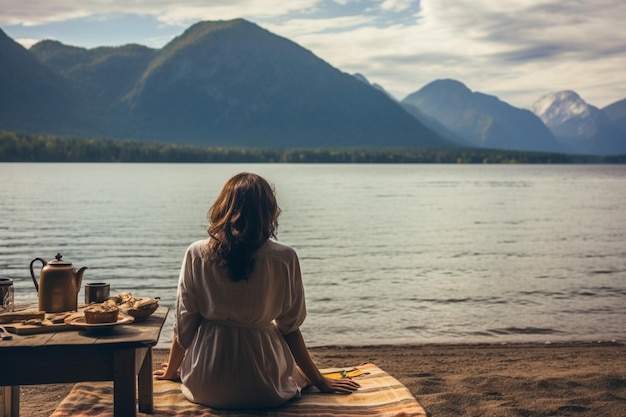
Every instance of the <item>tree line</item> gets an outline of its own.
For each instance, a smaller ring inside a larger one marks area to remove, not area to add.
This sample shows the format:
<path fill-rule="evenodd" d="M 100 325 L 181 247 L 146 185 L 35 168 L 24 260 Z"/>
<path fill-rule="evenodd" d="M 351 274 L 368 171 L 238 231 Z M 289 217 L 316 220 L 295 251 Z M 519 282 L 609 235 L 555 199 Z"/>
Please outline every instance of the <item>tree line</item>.
<path fill-rule="evenodd" d="M 206 147 L 118 140 L 96 139 L 81 139 L 47 135 L 28 134 L 12 132 L 0 132 L 0 162 L 72 162 L 183 163 L 243 163 L 247 162 L 266 163 L 469 163 L 473 164 L 532 163 L 556 164 L 577 163 L 626 163 L 626 155 L 608 156 L 579 155 L 535 152 L 495 150 L 472 148 L 429 149 L 425 148 L 399 149 L 273 149 L 225 147 Z"/>

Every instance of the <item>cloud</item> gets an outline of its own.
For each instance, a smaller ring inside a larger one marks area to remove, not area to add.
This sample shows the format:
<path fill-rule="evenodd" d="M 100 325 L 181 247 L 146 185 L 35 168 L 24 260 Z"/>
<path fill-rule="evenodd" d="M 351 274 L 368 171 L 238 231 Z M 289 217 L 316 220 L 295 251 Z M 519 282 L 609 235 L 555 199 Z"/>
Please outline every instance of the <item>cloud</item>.
<path fill-rule="evenodd" d="M 24 38 L 18 38 L 14 40 L 26 48 L 30 48 L 33 45 L 40 41 L 42 39 Z"/>
<path fill-rule="evenodd" d="M 409 9 L 414 2 L 410 0 L 385 0 L 381 3 L 380 7 L 382 10 L 398 12 L 401 12 Z"/>
<path fill-rule="evenodd" d="M 304 38 L 309 35 L 324 35 L 345 32 L 351 33 L 354 29 L 372 24 L 373 18 L 365 16 L 346 16 L 344 17 L 337 17 L 321 19 L 305 19 L 303 18 L 289 19 L 279 23 L 275 23 L 261 19 L 261 23 L 266 29 L 290 38 L 290 39 L 299 38 Z"/>
<path fill-rule="evenodd" d="M 8 0 L 0 0 L 0 8 L 3 12 L 0 15 L 0 25 L 13 25 L 34 26 L 48 23 L 89 16 L 90 12 L 79 8 L 67 1 L 57 1 L 53 0 L 48 2 L 44 0 L 36 1 Z"/>
<path fill-rule="evenodd" d="M 622 68 L 626 67 L 626 31 L 615 30 L 626 21 L 626 4 L 620 1 L 570 2 L 512 0 L 507 2 L 495 0 L 457 0 L 450 2 L 422 0 L 418 12 L 411 16 L 412 24 L 376 24 L 384 18 L 383 1 L 378 16 L 370 15 L 371 23 L 328 30 L 338 23 L 331 20 L 298 21 L 298 25 L 276 24 L 274 30 L 308 48 L 333 65 L 349 73 L 358 72 L 384 87 L 397 97 L 401 98 L 437 78 L 455 78 L 465 83 L 472 89 L 499 96 L 517 106 L 527 106 L 541 95 L 560 89 L 577 89 L 588 101 L 602 105 L 626 96 Z M 601 81 L 605 76 L 617 82 L 609 90 Z M 297 27 L 306 29 L 299 32 Z"/>
<path fill-rule="evenodd" d="M 626 48 L 626 32 L 613 29 L 621 26 L 626 18 L 626 3 L 617 0 L 590 2 L 569 2 L 512 0 L 505 2 L 496 2 L 489 0 L 456 0 L 453 8 L 442 7 L 441 2 L 431 1 L 425 2 L 428 7 L 428 16 L 437 26 L 446 27 L 450 33 L 463 38 L 470 42 L 510 51 L 536 49 L 546 51 L 549 46 L 555 54 L 574 52 L 585 52 L 607 46 Z"/>
<path fill-rule="evenodd" d="M 265 17 L 278 16 L 310 9 L 315 7 L 319 0 L 291 0 L 287 2 L 280 0 L 230 0 L 226 3 L 222 0 L 188 0 L 173 2 L 166 0 L 135 0 L 131 1 L 111 0 L 100 0 L 76 2 L 65 0 L 0 0 L 0 10 L 4 10 L 0 17 L 0 25 L 17 25 L 32 26 L 96 15 L 108 15 L 117 13 L 147 15 L 153 16 L 163 23 L 171 25 L 184 25 L 201 20 L 210 20 L 229 19 L 248 16 Z"/>
<path fill-rule="evenodd" d="M 278 18 L 295 12 L 303 13 L 316 8 L 317 0 L 291 0 L 287 2 L 280 0 L 265 0 L 261 2 L 257 0 L 232 0 L 228 2 L 219 1 L 172 2 L 163 0 L 162 12 L 157 15 L 159 20 L 168 24 L 179 25 L 200 20 L 215 20 L 239 18 L 249 18 L 253 20 Z"/>

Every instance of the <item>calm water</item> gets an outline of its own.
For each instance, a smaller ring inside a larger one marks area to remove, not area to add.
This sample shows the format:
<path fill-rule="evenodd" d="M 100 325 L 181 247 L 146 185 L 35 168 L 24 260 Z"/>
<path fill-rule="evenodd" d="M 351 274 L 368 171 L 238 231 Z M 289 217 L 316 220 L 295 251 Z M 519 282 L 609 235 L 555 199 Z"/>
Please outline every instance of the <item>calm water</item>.
<path fill-rule="evenodd" d="M 323 165 L 147 164 L 0 164 L 0 275 L 15 279 L 16 302 L 35 302 L 37 296 L 27 267 L 34 256 L 51 260 L 58 251 L 76 267 L 88 266 L 83 282 L 110 281 L 113 292 L 129 291 L 138 296 L 160 296 L 163 304 L 173 307 L 179 266 L 188 243 L 205 237 L 206 212 L 226 179 L 243 170 L 260 173 L 276 185 L 282 212 L 278 239 L 296 248 L 301 259 L 309 314 L 302 331 L 310 345 L 454 342 L 492 342 L 626 339 L 626 166 Z M 162 334 L 160 346 L 167 346 L 171 340 L 172 312 Z"/>

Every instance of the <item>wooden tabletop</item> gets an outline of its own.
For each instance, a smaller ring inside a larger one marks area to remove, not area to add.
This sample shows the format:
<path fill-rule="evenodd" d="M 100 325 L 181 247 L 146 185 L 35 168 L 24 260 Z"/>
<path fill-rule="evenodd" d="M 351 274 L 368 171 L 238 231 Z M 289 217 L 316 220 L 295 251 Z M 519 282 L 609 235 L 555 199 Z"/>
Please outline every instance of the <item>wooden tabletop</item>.
<path fill-rule="evenodd" d="M 13 334 L 12 340 L 0 340 L 0 351 L 28 347 L 94 345 L 92 344 L 103 345 L 109 344 L 135 346 L 154 346 L 157 342 L 169 308 L 164 306 L 160 306 L 148 319 L 127 324 L 114 326 L 108 329 L 86 329 L 78 327 L 74 329 L 55 332 L 25 335 L 19 335 Z"/>

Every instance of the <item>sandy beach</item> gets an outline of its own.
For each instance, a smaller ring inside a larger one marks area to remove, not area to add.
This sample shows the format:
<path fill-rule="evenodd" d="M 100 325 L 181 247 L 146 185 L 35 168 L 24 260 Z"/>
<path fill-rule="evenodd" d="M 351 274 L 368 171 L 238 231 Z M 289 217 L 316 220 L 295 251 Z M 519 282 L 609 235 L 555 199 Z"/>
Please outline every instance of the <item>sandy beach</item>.
<path fill-rule="evenodd" d="M 351 366 L 366 362 L 373 362 L 406 385 L 431 417 L 449 416 L 524 417 L 562 416 L 599 417 L 626 417 L 626 345 L 622 343 L 567 343 L 559 344 L 446 345 L 340 346 L 311 348 L 312 355 L 319 367 Z M 47 417 L 71 389 L 72 384 L 25 386 L 21 388 L 21 416 Z M 155 350 L 154 359 L 155 369 L 167 356 L 167 350 Z"/>

